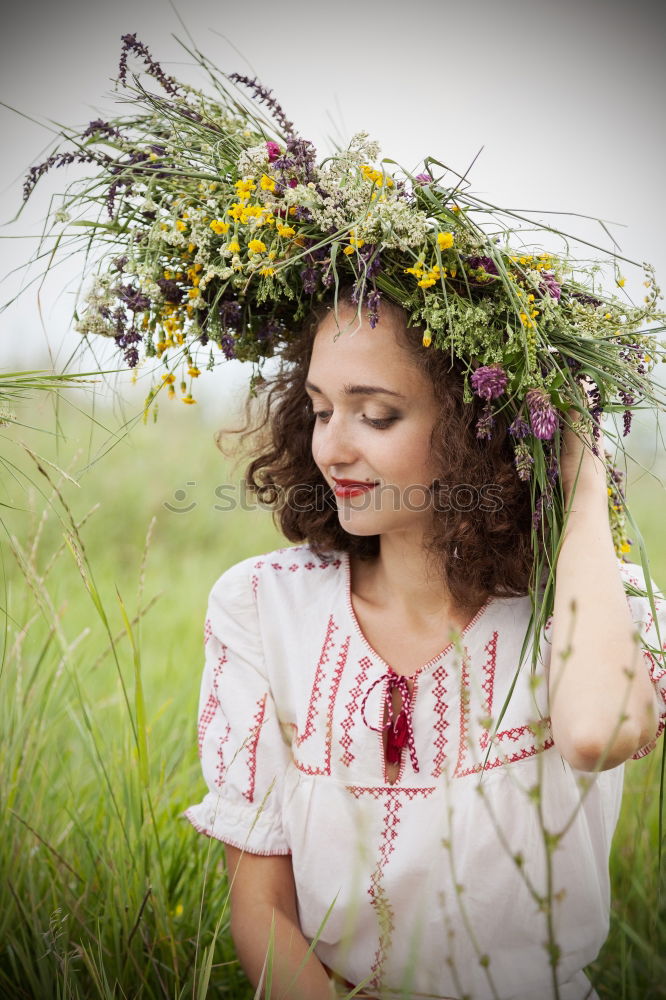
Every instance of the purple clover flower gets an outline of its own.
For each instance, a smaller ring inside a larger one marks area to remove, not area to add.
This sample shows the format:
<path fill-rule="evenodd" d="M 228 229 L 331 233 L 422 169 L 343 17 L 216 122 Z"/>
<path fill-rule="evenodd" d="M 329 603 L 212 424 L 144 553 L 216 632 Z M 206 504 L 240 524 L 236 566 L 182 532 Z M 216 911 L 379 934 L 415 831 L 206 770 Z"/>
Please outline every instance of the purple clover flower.
<path fill-rule="evenodd" d="M 551 440 L 558 426 L 558 413 L 552 405 L 549 395 L 542 389 L 535 388 L 528 391 L 525 398 L 528 408 L 532 433 L 541 440 Z"/>
<path fill-rule="evenodd" d="M 478 396 L 489 401 L 497 398 L 504 393 L 508 381 L 508 377 L 500 365 L 493 365 L 491 366 L 481 366 L 474 371 L 471 376 L 471 384 L 473 389 Z"/>
<path fill-rule="evenodd" d="M 280 155 L 281 152 L 280 147 L 276 142 L 270 140 L 266 142 L 266 146 L 268 154 L 269 163 L 273 163 Z"/>
<path fill-rule="evenodd" d="M 539 291 L 543 294 L 547 292 L 550 296 L 559 302 L 562 292 L 561 287 L 552 271 L 542 271 L 542 281 L 539 286 Z"/>
<path fill-rule="evenodd" d="M 422 172 L 415 176 L 415 180 L 418 184 L 422 186 L 431 183 L 431 178 L 428 173 Z"/>

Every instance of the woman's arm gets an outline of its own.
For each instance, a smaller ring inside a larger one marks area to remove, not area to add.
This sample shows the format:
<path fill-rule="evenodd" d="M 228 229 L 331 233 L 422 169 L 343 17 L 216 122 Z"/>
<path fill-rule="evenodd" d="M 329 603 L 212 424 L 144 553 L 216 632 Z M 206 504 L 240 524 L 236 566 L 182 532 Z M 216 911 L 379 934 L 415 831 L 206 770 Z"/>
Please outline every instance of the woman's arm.
<path fill-rule="evenodd" d="M 556 570 L 549 691 L 552 729 L 556 746 L 571 765 L 582 770 L 608 769 L 622 763 L 654 736 L 657 724 L 656 698 L 648 673 L 642 667 L 642 656 L 618 567 L 609 523 L 606 475 L 603 463 L 567 428 L 562 438 L 561 473 L 565 501 L 570 513 L 562 542 Z M 573 502 L 571 494 L 580 460 L 581 466 Z M 576 412 L 571 410 L 568 417 L 575 420 Z"/>
<path fill-rule="evenodd" d="M 274 920 L 274 943 L 271 1000 L 329 1000 L 336 995 L 333 984 L 314 952 L 296 974 L 310 946 L 299 926 L 291 856 L 263 856 L 246 853 L 230 845 L 225 845 L 227 869 L 231 891 L 231 932 L 241 965 L 253 986 L 257 988 L 266 959 L 271 925 Z"/>

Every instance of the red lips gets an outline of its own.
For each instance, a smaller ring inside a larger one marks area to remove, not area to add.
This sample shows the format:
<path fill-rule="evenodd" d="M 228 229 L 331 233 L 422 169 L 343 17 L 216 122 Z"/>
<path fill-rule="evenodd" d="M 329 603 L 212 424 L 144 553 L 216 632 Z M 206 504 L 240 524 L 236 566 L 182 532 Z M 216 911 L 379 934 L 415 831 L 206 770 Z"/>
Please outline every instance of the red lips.
<path fill-rule="evenodd" d="M 335 485 L 334 492 L 336 496 L 343 497 L 347 497 L 357 495 L 370 490 L 378 484 L 371 482 L 370 483 L 341 479 L 335 479 Z"/>

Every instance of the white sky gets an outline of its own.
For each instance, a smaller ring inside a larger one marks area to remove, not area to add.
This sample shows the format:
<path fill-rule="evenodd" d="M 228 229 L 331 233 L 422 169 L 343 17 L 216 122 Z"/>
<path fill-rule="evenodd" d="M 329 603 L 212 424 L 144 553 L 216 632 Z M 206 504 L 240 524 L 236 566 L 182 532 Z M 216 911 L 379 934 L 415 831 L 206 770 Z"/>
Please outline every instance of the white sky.
<path fill-rule="evenodd" d="M 470 177 L 473 192 L 505 207 L 580 212 L 622 224 L 611 229 L 626 256 L 652 261 L 663 281 L 666 274 L 666 200 L 663 195 L 665 62 L 663 57 L 666 16 L 654 4 L 558 0 L 484 0 L 470 5 L 432 0 L 410 5 L 392 0 L 373 5 L 356 0 L 231 3 L 226 0 L 180 0 L 184 18 L 199 47 L 225 71 L 255 75 L 272 91 L 302 136 L 314 142 L 321 159 L 331 151 L 330 135 L 344 142 L 362 128 L 381 143 L 382 154 L 413 170 L 430 154 L 462 173 L 483 145 Z M 99 114 L 114 114 L 110 93 L 120 51 L 120 34 L 134 31 L 169 72 L 182 75 L 185 55 L 171 34 L 186 37 L 169 0 L 62 0 L 40 3 L 15 4 L 4 14 L 0 46 L 0 99 L 36 119 L 83 125 Z M 47 341 L 61 362 L 78 342 L 75 334 L 65 335 L 73 296 L 58 275 L 42 290 L 43 331 L 33 289 L 0 317 L 0 368 L 31 367 L 45 363 Z M 20 203 L 23 174 L 51 141 L 46 129 L 0 107 L 3 147 L 0 169 L 0 222 L 9 221 Z M 61 170 L 38 189 L 26 218 L 0 232 L 10 237 L 36 232 L 51 193 L 62 189 L 67 171 Z M 238 384 L 238 363 L 232 363 L 225 373 L 200 379 L 199 401 L 215 409 L 230 383 Z M 13 238 L 0 241 L 0 267 L 5 272 L 28 257 L 35 242 Z M 596 240 L 604 237 L 578 219 L 556 218 L 555 224 Z M 627 269 L 627 287 L 641 295 L 641 272 Z M 0 301 L 7 300 L 13 284 L 0 285 Z M 74 279 L 79 266 L 72 262 L 68 274 Z"/>

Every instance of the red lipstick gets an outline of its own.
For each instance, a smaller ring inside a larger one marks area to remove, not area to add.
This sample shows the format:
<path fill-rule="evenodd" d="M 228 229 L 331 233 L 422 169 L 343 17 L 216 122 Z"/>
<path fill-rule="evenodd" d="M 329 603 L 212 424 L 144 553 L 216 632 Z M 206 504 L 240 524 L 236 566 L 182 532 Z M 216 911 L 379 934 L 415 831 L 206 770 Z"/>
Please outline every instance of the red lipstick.
<path fill-rule="evenodd" d="M 378 483 L 372 483 L 343 479 L 338 479 L 334 477 L 335 485 L 334 491 L 335 495 L 341 497 L 347 497 L 357 495 L 366 492 L 375 487 Z"/>

